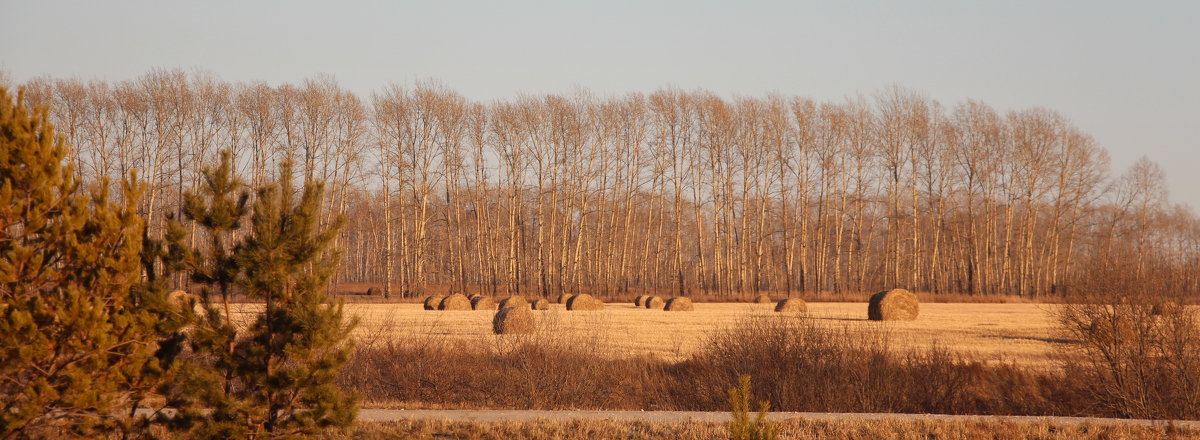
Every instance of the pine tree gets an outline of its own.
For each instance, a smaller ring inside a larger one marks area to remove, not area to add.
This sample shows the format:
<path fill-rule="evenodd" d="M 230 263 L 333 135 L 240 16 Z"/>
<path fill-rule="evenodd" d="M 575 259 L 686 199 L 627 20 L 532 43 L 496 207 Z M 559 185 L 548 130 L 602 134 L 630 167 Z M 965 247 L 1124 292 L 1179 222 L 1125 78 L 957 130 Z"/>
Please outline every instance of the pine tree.
<path fill-rule="evenodd" d="M 206 286 L 202 296 L 209 312 L 197 328 L 192 346 L 203 362 L 190 377 L 183 394 L 196 396 L 198 404 L 212 409 L 210 413 L 192 412 L 186 416 L 196 420 L 195 436 L 207 438 L 289 438 L 313 433 L 330 426 L 346 426 L 355 419 L 357 395 L 340 390 L 333 383 L 338 368 L 348 361 L 351 351 L 348 337 L 354 323 L 347 321 L 340 303 L 332 304 L 325 290 L 335 270 L 339 255 L 329 248 L 343 221 L 324 227 L 320 224 L 322 191 L 321 184 L 306 183 L 297 202 L 289 165 L 282 168 L 279 181 L 258 189 L 248 229 L 241 228 L 247 197 L 236 193 L 241 184 L 232 174 L 232 158 L 225 152 L 218 167 L 206 171 L 205 196 L 188 195 L 186 212 L 212 239 L 208 252 L 196 259 L 194 280 Z M 263 309 L 246 328 L 240 329 L 228 321 L 228 301 L 235 290 L 263 302 Z M 215 307 L 219 298 L 225 310 Z"/>
<path fill-rule="evenodd" d="M 142 223 L 136 212 L 139 188 L 127 180 L 120 204 L 109 200 L 108 186 L 102 182 L 90 191 L 83 191 L 72 170 L 62 162 L 69 149 L 47 121 L 46 111 L 30 112 L 19 92 L 15 103 L 7 90 L 0 87 L 0 335 L 0 434 L 0 438 L 85 436 L 118 429 L 114 413 L 129 406 L 129 382 L 152 363 L 158 342 L 146 307 L 140 307 Z"/>

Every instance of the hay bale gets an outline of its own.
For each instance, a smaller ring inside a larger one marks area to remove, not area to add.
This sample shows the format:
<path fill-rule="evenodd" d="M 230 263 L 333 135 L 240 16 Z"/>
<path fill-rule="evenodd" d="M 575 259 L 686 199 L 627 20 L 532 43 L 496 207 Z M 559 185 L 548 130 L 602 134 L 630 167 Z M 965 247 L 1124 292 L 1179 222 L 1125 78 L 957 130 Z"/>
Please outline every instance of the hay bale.
<path fill-rule="evenodd" d="M 666 311 L 693 311 L 694 307 L 693 303 L 689 298 L 683 297 L 673 297 L 666 301 L 663 310 Z"/>
<path fill-rule="evenodd" d="M 758 304 L 765 304 L 774 303 L 770 296 L 766 294 L 760 294 L 753 299 L 752 302 Z"/>
<path fill-rule="evenodd" d="M 498 335 L 503 334 L 525 334 L 534 333 L 537 328 L 535 317 L 531 309 L 523 307 L 517 308 L 501 308 L 495 315 L 493 319 L 493 332 Z"/>
<path fill-rule="evenodd" d="M 604 306 L 604 302 L 587 294 L 579 294 L 571 297 L 567 302 L 566 308 L 570 311 L 592 311 L 603 310 Z"/>
<path fill-rule="evenodd" d="M 549 300 L 541 299 L 536 299 L 530 303 L 530 308 L 533 310 L 538 310 L 540 311 L 549 310 L 550 306 Z"/>
<path fill-rule="evenodd" d="M 440 295 L 433 295 L 425 298 L 423 305 L 425 310 L 438 310 L 441 302 L 446 296 Z"/>
<path fill-rule="evenodd" d="M 528 302 L 521 296 L 511 296 L 501 300 L 499 303 L 499 309 L 510 308 L 528 308 L 529 306 Z"/>
<path fill-rule="evenodd" d="M 195 295 L 182 290 L 176 290 L 168 293 L 168 302 L 178 308 L 182 313 L 186 313 L 186 310 L 190 308 L 195 315 L 201 317 L 205 315 L 206 311 L 199 297 Z"/>
<path fill-rule="evenodd" d="M 489 297 L 482 296 L 476 295 L 471 301 L 471 306 L 473 310 L 494 310 L 498 309 L 497 304 L 494 300 Z"/>
<path fill-rule="evenodd" d="M 453 311 L 472 310 L 471 302 L 465 295 L 456 293 L 448 296 L 441 300 L 438 307 L 438 310 L 449 311 Z"/>
<path fill-rule="evenodd" d="M 365 294 L 368 296 L 374 296 L 380 293 L 380 290 L 377 289 L 373 287 L 372 288 L 368 288 Z"/>
<path fill-rule="evenodd" d="M 919 313 L 919 302 L 916 295 L 904 289 L 894 289 L 873 294 L 870 300 L 868 310 L 868 319 L 878 321 L 901 320 L 909 321 L 916 319 Z"/>
<path fill-rule="evenodd" d="M 648 309 L 661 309 L 665 306 L 665 302 L 660 298 L 656 296 L 649 296 L 644 299 L 644 307 Z"/>
<path fill-rule="evenodd" d="M 775 312 L 790 313 L 803 313 L 807 312 L 807 305 L 804 300 L 797 298 L 787 298 L 778 302 L 775 307 Z"/>
<path fill-rule="evenodd" d="M 637 307 L 644 307 L 644 301 L 646 297 L 646 295 L 638 295 L 634 300 L 634 305 Z"/>
<path fill-rule="evenodd" d="M 556 303 L 565 304 L 569 301 L 571 297 L 576 296 L 573 294 L 567 294 L 563 293 L 565 294 L 560 294 L 556 299 Z"/>

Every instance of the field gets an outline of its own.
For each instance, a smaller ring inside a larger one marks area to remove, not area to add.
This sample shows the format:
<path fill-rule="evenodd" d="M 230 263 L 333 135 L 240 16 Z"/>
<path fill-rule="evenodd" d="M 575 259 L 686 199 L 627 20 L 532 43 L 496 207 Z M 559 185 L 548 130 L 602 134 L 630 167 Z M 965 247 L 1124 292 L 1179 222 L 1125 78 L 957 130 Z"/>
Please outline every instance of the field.
<path fill-rule="evenodd" d="M 894 347 L 920 349 L 937 344 L 980 360 L 1007 361 L 1034 367 L 1047 367 L 1055 364 L 1055 345 L 1068 343 L 1056 333 L 1053 312 L 1055 305 L 1038 304 L 922 303 L 920 318 L 910 322 L 874 322 L 866 320 L 866 303 L 809 303 L 808 316 L 821 326 L 842 326 L 856 332 L 877 332 L 891 337 Z M 671 361 L 683 359 L 704 345 L 707 337 L 714 331 L 732 326 L 745 319 L 778 316 L 771 304 L 727 303 L 697 303 L 694 312 L 668 312 L 638 308 L 630 303 L 609 303 L 604 311 L 592 312 L 566 311 L 561 304 L 553 304 L 551 310 L 542 313 L 542 337 L 565 338 L 595 347 L 600 354 L 614 358 L 648 355 Z M 381 341 L 390 338 L 429 338 L 467 341 L 484 346 L 501 344 L 512 336 L 495 336 L 491 331 L 492 311 L 425 311 L 420 304 L 377 304 L 358 303 L 346 305 L 347 312 L 361 319 L 355 334 L 363 341 Z M 234 315 L 245 314 L 258 306 L 240 305 Z"/>

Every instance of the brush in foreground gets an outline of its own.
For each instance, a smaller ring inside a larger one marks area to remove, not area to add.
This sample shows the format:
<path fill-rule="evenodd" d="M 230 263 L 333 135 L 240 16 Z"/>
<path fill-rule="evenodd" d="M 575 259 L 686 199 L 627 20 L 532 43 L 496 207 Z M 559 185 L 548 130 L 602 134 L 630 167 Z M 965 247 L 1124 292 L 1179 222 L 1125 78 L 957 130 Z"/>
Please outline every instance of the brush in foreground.
<path fill-rule="evenodd" d="M 768 304 L 774 302 L 769 295 L 765 294 L 760 294 L 753 299 L 752 302 L 758 304 Z"/>
<path fill-rule="evenodd" d="M 533 310 L 537 310 L 542 311 L 549 310 L 550 306 L 549 301 L 539 298 L 530 303 L 530 308 Z"/>
<path fill-rule="evenodd" d="M 917 319 L 919 311 L 919 303 L 916 295 L 904 289 L 894 289 L 874 294 L 870 299 L 868 310 L 868 319 L 878 321 L 902 320 L 908 321 Z"/>
<path fill-rule="evenodd" d="M 797 418 L 777 421 L 777 426 L 783 437 L 808 439 L 943 438 L 951 439 L 1036 438 L 1071 440 L 1106 438 L 1193 438 L 1200 434 L 1200 429 L 1175 427 L 1165 424 L 1154 426 L 1057 423 L 1051 420 L 1032 422 L 981 419 L 973 420 L 908 419 L 898 417 L 884 420 L 842 419 L 809 419 Z M 478 421 L 454 421 L 430 418 L 385 422 L 363 421 L 345 430 L 330 430 L 320 438 L 331 440 L 365 440 L 407 438 L 520 438 L 532 440 L 565 439 L 622 439 L 663 440 L 728 438 L 728 424 L 698 421 L 678 422 L 573 419 L 567 420 L 542 419 L 523 421 L 482 422 Z"/>
<path fill-rule="evenodd" d="M 498 306 L 500 309 L 509 308 L 528 308 L 529 306 L 528 302 L 521 296 L 517 295 L 505 298 L 500 301 Z"/>
<path fill-rule="evenodd" d="M 493 319 L 493 332 L 496 334 L 530 334 L 536 331 L 536 324 L 535 317 L 531 309 L 524 307 L 517 307 L 513 308 L 501 308 L 495 315 Z"/>
<path fill-rule="evenodd" d="M 439 295 L 433 295 L 428 297 L 424 301 L 423 306 L 424 310 L 438 310 L 442 300 L 446 297 L 445 296 Z"/>
<path fill-rule="evenodd" d="M 496 302 L 492 298 L 483 296 L 474 296 L 471 300 L 471 306 L 473 310 L 495 310 L 498 308 Z"/>
<path fill-rule="evenodd" d="M 472 310 L 471 302 L 465 295 L 456 293 L 446 297 L 440 302 L 438 310 L 451 311 Z"/>
<path fill-rule="evenodd" d="M 572 311 L 595 311 L 604 309 L 604 303 L 600 300 L 595 298 L 588 294 L 579 294 L 571 297 L 567 302 L 567 310 Z"/>
<path fill-rule="evenodd" d="M 644 307 L 648 309 L 662 309 L 665 305 L 664 301 L 660 298 L 656 296 L 649 296 L 644 299 Z"/>
<path fill-rule="evenodd" d="M 807 305 L 804 300 L 797 298 L 787 298 L 778 302 L 775 308 L 775 312 L 790 313 L 803 313 L 807 312 Z"/>
<path fill-rule="evenodd" d="M 668 311 L 694 311 L 693 301 L 685 297 L 674 297 L 666 301 L 663 310 Z"/>

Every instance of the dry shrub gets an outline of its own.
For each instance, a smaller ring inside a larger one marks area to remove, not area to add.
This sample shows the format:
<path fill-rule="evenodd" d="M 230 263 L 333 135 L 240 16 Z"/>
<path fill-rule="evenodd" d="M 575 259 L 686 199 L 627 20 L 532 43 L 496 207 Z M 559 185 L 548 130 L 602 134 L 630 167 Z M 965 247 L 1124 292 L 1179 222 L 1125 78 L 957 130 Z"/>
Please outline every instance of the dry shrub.
<path fill-rule="evenodd" d="M 530 305 L 531 309 L 534 310 L 545 311 L 550 309 L 549 301 L 540 298 L 534 300 Z"/>
<path fill-rule="evenodd" d="M 968 360 L 937 346 L 922 351 L 894 353 L 886 332 L 817 325 L 811 318 L 783 315 L 753 317 L 734 327 L 715 333 L 705 348 L 671 370 L 673 375 L 687 379 L 688 386 L 674 389 L 676 402 L 690 403 L 689 409 L 711 409 L 723 404 L 723 392 L 745 374 L 754 378 L 753 395 L 769 403 L 773 411 L 944 413 L 953 414 L 1024 414 L 1037 415 L 1055 412 L 1058 403 L 1053 400 L 1062 396 L 1046 388 L 1061 380 L 1057 376 L 1039 378 L 1028 370 L 1006 365 L 993 366 Z M 1074 403 L 1064 399 L 1063 409 Z"/>
<path fill-rule="evenodd" d="M 442 299 L 437 310 L 452 311 L 472 310 L 471 302 L 465 295 L 456 293 Z"/>
<path fill-rule="evenodd" d="M 525 298 L 521 296 L 512 296 L 502 299 L 499 303 L 499 309 L 510 308 L 528 308 L 529 305 Z"/>
<path fill-rule="evenodd" d="M 493 333 L 500 335 L 505 334 L 529 334 L 534 333 L 537 329 L 537 324 L 533 313 L 530 308 L 522 306 L 520 307 L 501 308 L 495 315 L 493 319 Z"/>
<path fill-rule="evenodd" d="M 571 297 L 567 302 L 566 309 L 572 311 L 596 311 L 604 309 L 604 303 L 588 294 L 579 294 Z"/>
<path fill-rule="evenodd" d="M 779 301 L 776 305 L 774 310 L 775 312 L 790 313 L 807 313 L 807 305 L 804 300 L 797 298 L 787 298 Z"/>
<path fill-rule="evenodd" d="M 446 297 L 441 295 L 433 295 L 428 297 L 424 300 L 423 305 L 424 310 L 438 310 L 442 301 Z"/>
<path fill-rule="evenodd" d="M 774 302 L 769 295 L 764 293 L 757 296 L 752 300 L 753 303 L 760 304 L 768 304 Z"/>
<path fill-rule="evenodd" d="M 598 356 L 598 342 L 561 336 L 549 324 L 554 320 L 548 319 L 536 333 L 500 338 L 510 343 L 490 347 L 465 341 L 453 341 L 437 335 L 424 335 L 361 345 L 356 354 L 339 373 L 339 386 L 357 389 L 364 397 L 364 406 L 403 402 L 421 407 L 557 409 L 676 409 L 665 399 L 664 384 L 672 380 L 665 375 L 662 362 L 647 358 L 611 359 Z"/>
<path fill-rule="evenodd" d="M 475 295 L 471 300 L 471 308 L 474 310 L 497 310 L 498 308 L 497 303 L 493 299 L 489 297 Z"/>
<path fill-rule="evenodd" d="M 634 300 L 634 305 L 637 307 L 643 307 L 646 296 L 647 295 L 638 295 Z"/>
<path fill-rule="evenodd" d="M 1200 419 L 1200 319 L 1195 308 L 1179 306 L 1180 301 L 1175 295 L 1187 288 L 1176 284 L 1178 268 L 1130 265 L 1123 262 L 1136 260 L 1123 258 L 1094 263 L 1086 278 L 1076 284 L 1079 295 L 1073 303 L 1059 307 L 1057 314 L 1065 338 L 1077 341 L 1073 355 L 1064 364 L 1091 405 L 1088 412 L 1120 417 Z"/>
<path fill-rule="evenodd" d="M 694 307 L 693 303 L 689 298 L 683 297 L 674 297 L 665 302 L 663 310 L 668 311 L 693 311 Z"/>
<path fill-rule="evenodd" d="M 650 296 L 644 299 L 644 304 L 645 308 L 650 309 L 661 309 L 665 306 L 665 302 L 660 298 L 656 296 Z"/>
<path fill-rule="evenodd" d="M 902 320 L 907 321 L 915 320 L 919 313 L 919 303 L 916 295 L 904 289 L 893 289 L 877 293 L 871 296 L 868 309 L 868 319 L 876 321 Z"/>

